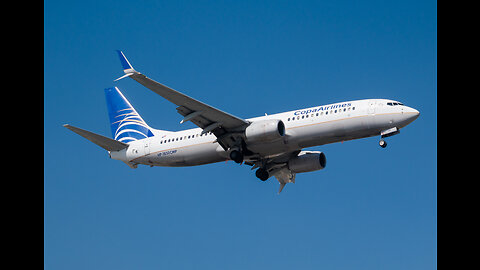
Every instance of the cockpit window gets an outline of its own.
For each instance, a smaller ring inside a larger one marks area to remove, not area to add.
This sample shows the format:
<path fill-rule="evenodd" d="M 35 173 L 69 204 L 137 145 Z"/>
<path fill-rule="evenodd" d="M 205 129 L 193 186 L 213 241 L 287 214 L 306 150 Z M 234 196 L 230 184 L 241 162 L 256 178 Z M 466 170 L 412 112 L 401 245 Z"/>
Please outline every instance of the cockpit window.
<path fill-rule="evenodd" d="M 404 104 L 399 102 L 388 102 L 387 105 L 391 106 L 395 106 L 400 105 L 404 106 Z"/>

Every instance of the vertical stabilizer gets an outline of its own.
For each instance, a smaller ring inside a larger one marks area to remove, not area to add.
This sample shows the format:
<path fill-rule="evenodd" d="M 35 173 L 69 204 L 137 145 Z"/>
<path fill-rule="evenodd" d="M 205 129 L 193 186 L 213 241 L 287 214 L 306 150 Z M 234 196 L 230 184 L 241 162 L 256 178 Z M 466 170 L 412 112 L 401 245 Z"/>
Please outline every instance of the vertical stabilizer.
<path fill-rule="evenodd" d="M 113 139 L 125 143 L 154 136 L 152 130 L 145 122 L 128 101 L 117 87 L 105 88 L 105 94 Z"/>

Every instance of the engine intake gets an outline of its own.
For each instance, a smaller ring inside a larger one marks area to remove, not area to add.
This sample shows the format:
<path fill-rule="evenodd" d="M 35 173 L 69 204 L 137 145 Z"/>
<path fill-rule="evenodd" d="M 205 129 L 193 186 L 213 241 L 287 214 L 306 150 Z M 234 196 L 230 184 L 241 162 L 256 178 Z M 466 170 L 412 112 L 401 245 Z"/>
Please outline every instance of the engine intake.
<path fill-rule="evenodd" d="M 280 138 L 285 135 L 285 127 L 284 123 L 280 120 L 276 119 L 270 120 L 264 120 L 256 121 L 252 123 L 247 127 L 245 131 L 246 141 L 251 143 L 266 142 L 272 141 Z"/>
<path fill-rule="evenodd" d="M 292 172 L 297 173 L 311 172 L 314 171 L 324 169 L 326 165 L 326 157 L 324 153 L 319 151 L 302 151 L 298 156 L 293 158 L 288 161 L 288 167 Z"/>

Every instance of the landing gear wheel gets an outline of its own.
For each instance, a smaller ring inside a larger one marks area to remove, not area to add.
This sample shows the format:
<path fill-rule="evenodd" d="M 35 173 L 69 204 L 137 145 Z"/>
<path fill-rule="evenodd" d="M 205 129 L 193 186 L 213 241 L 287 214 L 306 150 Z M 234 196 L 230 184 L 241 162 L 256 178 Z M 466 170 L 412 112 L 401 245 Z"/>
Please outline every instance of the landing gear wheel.
<path fill-rule="evenodd" d="M 269 174 L 265 169 L 259 168 L 256 172 L 256 177 L 258 177 L 261 181 L 265 181 L 269 178 Z"/>
<path fill-rule="evenodd" d="M 385 148 L 387 146 L 387 142 L 382 139 L 382 141 L 381 139 L 379 143 L 380 147 Z"/>
<path fill-rule="evenodd" d="M 231 159 L 235 162 L 240 164 L 241 163 L 243 162 L 243 155 L 240 151 L 236 150 L 235 150 L 230 153 L 230 159 Z"/>

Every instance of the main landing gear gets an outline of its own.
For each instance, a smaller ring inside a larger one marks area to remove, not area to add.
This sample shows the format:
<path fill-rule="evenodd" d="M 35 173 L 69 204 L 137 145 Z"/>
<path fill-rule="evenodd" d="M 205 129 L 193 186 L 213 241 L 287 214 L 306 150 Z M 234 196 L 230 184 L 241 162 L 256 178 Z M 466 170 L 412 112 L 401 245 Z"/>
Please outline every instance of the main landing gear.
<path fill-rule="evenodd" d="M 244 154 L 247 156 L 254 154 L 244 147 L 243 151 L 237 148 L 237 149 L 232 150 L 229 155 L 230 159 L 239 164 L 241 164 L 244 160 Z M 261 168 L 258 168 L 255 174 L 261 181 L 266 181 L 270 176 L 268 172 L 265 168 L 259 167 Z M 254 165 L 254 163 L 250 162 L 247 161 L 246 164 L 250 165 Z"/>
<path fill-rule="evenodd" d="M 242 152 L 238 150 L 233 150 L 230 154 L 230 159 L 237 163 L 239 163 L 239 164 L 243 162 L 244 157 Z"/>
<path fill-rule="evenodd" d="M 256 173 L 256 177 L 257 177 L 262 181 L 266 181 L 269 177 L 269 175 L 268 171 L 262 168 L 258 168 L 260 169 L 257 169 Z"/>

